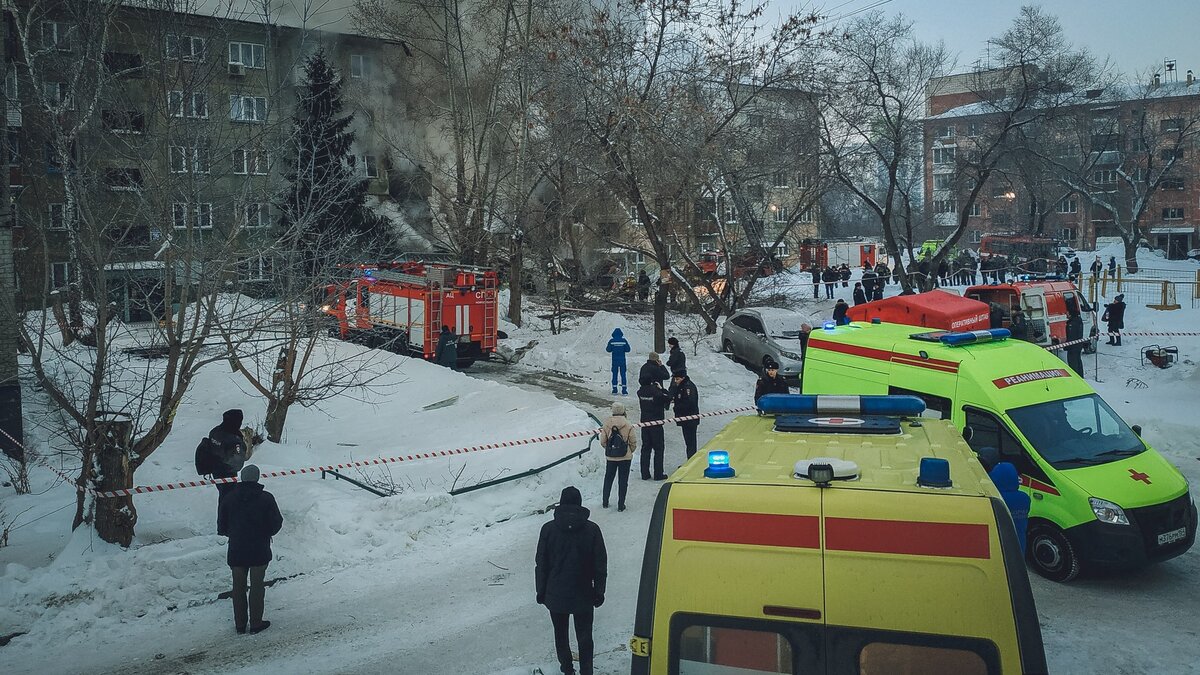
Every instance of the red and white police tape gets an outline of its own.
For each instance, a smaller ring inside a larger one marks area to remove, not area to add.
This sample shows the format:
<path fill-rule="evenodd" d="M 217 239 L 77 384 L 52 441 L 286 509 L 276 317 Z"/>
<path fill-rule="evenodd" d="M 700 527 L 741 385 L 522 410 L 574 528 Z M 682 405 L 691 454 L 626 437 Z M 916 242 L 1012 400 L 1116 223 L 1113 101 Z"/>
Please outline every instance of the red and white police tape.
<path fill-rule="evenodd" d="M 1101 332 L 1094 336 L 1079 339 L 1072 341 L 1059 343 L 1043 347 L 1049 351 L 1059 351 L 1064 349 L 1069 346 L 1073 346 L 1077 344 L 1083 344 L 1093 340 L 1097 340 L 1101 337 L 1126 337 L 1133 336 L 1156 337 L 1200 337 L 1200 332 L 1170 332 L 1122 331 L 1120 332 Z"/>
<path fill-rule="evenodd" d="M 534 444 L 590 436 L 601 432 L 601 427 L 564 433 L 443 450 L 361 460 L 343 463 L 260 473 L 260 478 L 285 477 L 365 466 L 416 461 L 458 455 L 487 450 Z M 185 481 L 155 485 L 137 486 L 131 488 L 112 491 L 97 491 L 90 487 L 76 486 L 80 490 L 85 490 L 89 493 L 102 498 L 122 497 L 137 494 L 166 491 L 237 482 L 237 478 L 216 478 L 204 480 Z M 744 406 L 649 422 L 639 422 L 631 425 L 639 428 L 664 425 L 670 423 L 738 413 L 756 411 L 753 406 Z M 46 463 L 38 461 L 69 482 L 74 483 L 72 479 Z"/>

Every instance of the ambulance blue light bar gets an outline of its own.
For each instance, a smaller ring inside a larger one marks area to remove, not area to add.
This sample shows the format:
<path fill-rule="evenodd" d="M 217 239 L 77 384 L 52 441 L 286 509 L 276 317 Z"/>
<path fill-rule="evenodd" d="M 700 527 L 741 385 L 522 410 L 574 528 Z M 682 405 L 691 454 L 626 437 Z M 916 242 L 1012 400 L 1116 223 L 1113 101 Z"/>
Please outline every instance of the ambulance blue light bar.
<path fill-rule="evenodd" d="M 889 416 L 919 416 L 926 408 L 925 402 L 917 396 L 905 395 L 811 395 L 789 394 L 768 394 L 759 399 L 758 410 L 764 414 L 782 415 L 851 414 Z"/>
<path fill-rule="evenodd" d="M 729 464 L 729 455 L 727 451 L 721 450 L 716 450 L 708 452 L 708 467 L 703 471 L 706 478 L 730 478 L 735 476 L 735 471 Z"/>
<path fill-rule="evenodd" d="M 947 333 L 940 336 L 940 341 L 947 346 L 959 346 L 1007 339 L 1011 336 L 1011 332 L 1007 329 L 1001 328 L 990 329 L 964 332 Z"/>

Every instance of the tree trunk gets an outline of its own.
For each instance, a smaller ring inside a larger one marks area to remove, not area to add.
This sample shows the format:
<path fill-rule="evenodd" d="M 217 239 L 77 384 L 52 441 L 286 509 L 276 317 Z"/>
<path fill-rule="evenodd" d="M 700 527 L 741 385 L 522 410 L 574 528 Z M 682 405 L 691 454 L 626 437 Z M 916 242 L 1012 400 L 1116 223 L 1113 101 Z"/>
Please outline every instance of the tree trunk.
<path fill-rule="evenodd" d="M 268 440 L 275 443 L 280 443 L 290 405 L 280 398 L 269 398 L 265 424 Z"/>
<path fill-rule="evenodd" d="M 101 413 L 96 424 L 97 462 L 98 473 L 93 482 L 97 491 L 111 491 L 133 487 L 133 474 L 130 456 L 132 421 L 127 415 L 112 413 Z M 102 540 L 128 548 L 132 542 L 137 516 L 136 510 L 131 496 L 94 499 L 94 527 Z"/>
<path fill-rule="evenodd" d="M 518 327 L 522 326 L 522 312 L 523 278 L 523 249 L 522 242 L 518 239 L 515 243 L 515 249 L 510 259 L 510 294 L 508 312 L 509 321 Z"/>
<path fill-rule="evenodd" d="M 1125 263 L 1126 265 L 1126 271 L 1129 275 L 1138 273 L 1139 269 L 1138 263 L 1136 258 L 1137 246 L 1137 238 L 1135 233 L 1135 238 L 1123 238 Z"/>
<path fill-rule="evenodd" d="M 670 281 L 669 270 L 663 270 L 659 272 L 661 277 L 659 286 L 655 294 L 653 310 L 654 324 L 654 350 L 661 354 L 666 352 L 665 318 L 668 292 L 667 285 Z"/>

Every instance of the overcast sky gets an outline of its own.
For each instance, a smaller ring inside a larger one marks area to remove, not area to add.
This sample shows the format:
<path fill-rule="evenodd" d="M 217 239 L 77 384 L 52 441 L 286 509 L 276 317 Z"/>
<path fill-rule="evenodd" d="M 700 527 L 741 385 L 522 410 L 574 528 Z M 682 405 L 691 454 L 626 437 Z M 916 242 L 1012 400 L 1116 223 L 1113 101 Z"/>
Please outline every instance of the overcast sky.
<path fill-rule="evenodd" d="M 1200 74 L 1200 0 L 1048 0 L 1041 2 L 1009 0 L 823 0 L 814 6 L 820 14 L 836 17 L 882 2 L 878 9 L 889 14 L 902 13 L 912 21 L 920 38 L 927 41 L 944 40 L 949 49 L 957 55 L 958 71 L 966 70 L 977 59 L 986 59 L 986 40 L 1004 30 L 1023 4 L 1037 4 L 1058 16 L 1070 40 L 1077 45 L 1086 45 L 1095 53 L 1108 56 L 1122 72 L 1139 73 L 1154 68 L 1162 70 L 1164 59 L 1176 59 L 1180 81 L 1189 68 Z M 800 0 L 771 0 L 782 14 L 811 4 Z"/>

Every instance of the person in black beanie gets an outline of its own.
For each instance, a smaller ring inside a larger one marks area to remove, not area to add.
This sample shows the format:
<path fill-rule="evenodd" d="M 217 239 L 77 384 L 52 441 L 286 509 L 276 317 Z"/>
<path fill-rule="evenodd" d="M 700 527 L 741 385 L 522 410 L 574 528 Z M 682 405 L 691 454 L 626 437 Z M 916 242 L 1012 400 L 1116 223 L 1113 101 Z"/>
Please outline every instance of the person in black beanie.
<path fill-rule="evenodd" d="M 698 401 L 698 391 L 695 385 L 688 377 L 686 369 L 681 368 L 672 371 L 672 384 L 668 391 L 672 398 L 676 418 L 690 416 L 699 414 Z M 680 428 L 684 440 L 686 457 L 690 459 L 697 452 L 697 430 L 700 423 L 698 419 L 675 422 Z"/>
<path fill-rule="evenodd" d="M 668 360 L 666 366 L 672 373 L 678 369 L 686 368 L 686 355 L 680 348 L 677 338 L 671 336 L 667 341 L 669 348 Z"/>
<path fill-rule="evenodd" d="M 573 615 L 579 653 L 579 671 L 581 675 L 593 675 L 594 644 L 592 634 L 594 610 L 603 604 L 607 577 L 607 555 L 600 527 L 589 520 L 590 511 L 582 506 L 582 495 L 573 485 L 563 489 L 552 521 L 545 523 L 541 529 L 535 557 L 535 583 L 537 603 L 545 606 L 551 615 L 556 651 L 562 674 L 571 675 L 575 674 L 568 634 L 569 623 Z"/>
<path fill-rule="evenodd" d="M 243 420 L 243 412 L 239 409 L 231 409 L 224 412 L 222 422 L 210 430 L 208 437 L 221 461 L 219 469 L 212 474 L 213 478 L 234 478 L 242 468 L 252 452 L 246 443 L 241 427 Z M 234 482 L 216 484 L 219 495 L 219 502 L 235 488 Z"/>

